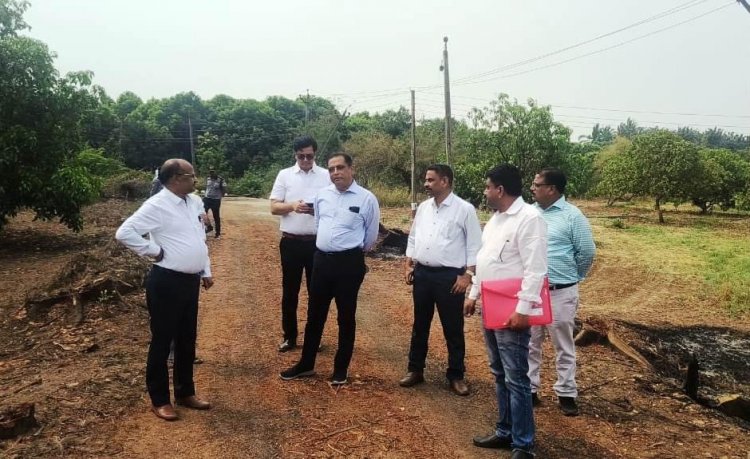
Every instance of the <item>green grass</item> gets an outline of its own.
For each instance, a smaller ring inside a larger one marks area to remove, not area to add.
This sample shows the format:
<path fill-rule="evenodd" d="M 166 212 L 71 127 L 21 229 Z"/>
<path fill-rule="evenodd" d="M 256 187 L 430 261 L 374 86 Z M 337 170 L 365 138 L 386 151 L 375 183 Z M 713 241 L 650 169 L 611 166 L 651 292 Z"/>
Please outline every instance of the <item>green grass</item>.
<path fill-rule="evenodd" d="M 750 240 L 747 234 L 718 230 L 710 224 L 700 223 L 689 226 L 676 227 L 664 225 L 640 224 L 629 224 L 626 228 L 614 229 L 603 222 L 594 221 L 595 230 L 607 241 L 607 246 L 636 261 L 650 271 L 675 276 L 689 282 L 704 282 L 709 294 L 732 314 L 742 314 L 750 312 Z"/>

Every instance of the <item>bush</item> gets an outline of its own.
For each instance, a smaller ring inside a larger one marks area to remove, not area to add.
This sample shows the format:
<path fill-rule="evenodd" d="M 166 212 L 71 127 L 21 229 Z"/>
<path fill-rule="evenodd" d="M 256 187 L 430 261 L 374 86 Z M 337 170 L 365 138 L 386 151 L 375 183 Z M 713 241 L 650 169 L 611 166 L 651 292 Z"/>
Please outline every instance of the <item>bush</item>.
<path fill-rule="evenodd" d="M 111 158 L 105 157 L 103 150 L 99 149 L 93 149 L 89 148 L 82 151 L 78 154 L 74 161 L 76 165 L 86 168 L 91 175 L 104 178 L 120 174 L 127 171 L 126 167 L 121 161 Z"/>
<path fill-rule="evenodd" d="M 232 184 L 232 190 L 234 194 L 258 198 L 267 196 L 270 192 L 273 181 L 272 177 L 269 182 L 266 177 L 269 173 L 262 173 L 258 171 L 247 170 L 243 176 Z"/>
<path fill-rule="evenodd" d="M 390 187 L 377 183 L 373 183 L 367 188 L 376 196 L 381 207 L 398 207 L 408 205 L 410 202 L 410 190 L 405 187 Z M 417 200 L 419 201 L 421 197 L 417 196 Z"/>
<path fill-rule="evenodd" d="M 125 172 L 106 178 L 101 190 L 101 196 L 110 198 L 140 199 L 149 197 L 149 194 L 153 178 L 151 173 L 147 172 L 126 169 Z"/>

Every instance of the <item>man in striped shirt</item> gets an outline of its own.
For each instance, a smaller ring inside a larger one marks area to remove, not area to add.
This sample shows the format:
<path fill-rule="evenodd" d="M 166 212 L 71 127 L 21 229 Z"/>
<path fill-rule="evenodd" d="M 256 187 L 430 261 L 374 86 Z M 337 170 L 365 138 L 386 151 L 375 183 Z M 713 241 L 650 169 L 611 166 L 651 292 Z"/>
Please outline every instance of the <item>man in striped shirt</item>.
<path fill-rule="evenodd" d="M 542 345 L 546 332 L 550 335 L 556 354 L 557 381 L 553 387 L 558 399 L 561 411 L 567 416 L 577 416 L 576 354 L 573 334 L 575 317 L 579 302 L 579 294 L 578 285 L 587 275 L 594 259 L 595 249 L 591 228 L 586 218 L 577 207 L 566 201 L 564 194 L 567 180 L 563 172 L 554 168 L 545 168 L 536 175 L 531 187 L 531 192 L 547 224 L 547 238 L 548 272 L 553 319 L 552 323 L 546 326 L 535 326 L 531 328 L 531 338 L 529 346 L 529 377 L 531 381 L 532 397 L 535 406 L 541 403 L 537 393 L 540 386 L 539 370 L 542 358 Z"/>

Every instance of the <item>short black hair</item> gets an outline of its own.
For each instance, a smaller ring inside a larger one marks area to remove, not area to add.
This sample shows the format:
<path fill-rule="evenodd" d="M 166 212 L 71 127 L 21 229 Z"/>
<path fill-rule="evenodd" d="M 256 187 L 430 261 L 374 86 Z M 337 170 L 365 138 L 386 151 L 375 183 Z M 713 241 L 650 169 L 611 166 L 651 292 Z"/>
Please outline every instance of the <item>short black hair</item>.
<path fill-rule="evenodd" d="M 451 186 L 453 185 L 454 174 L 452 169 L 449 165 L 443 164 L 434 164 L 427 167 L 426 171 L 433 171 L 442 178 L 448 178 L 448 185 Z"/>
<path fill-rule="evenodd" d="M 497 166 L 490 170 L 485 176 L 496 186 L 503 186 L 505 192 L 511 196 L 517 197 L 522 195 L 522 180 L 520 170 L 515 166 L 509 163 L 505 163 Z"/>
<path fill-rule="evenodd" d="M 567 179 L 563 171 L 557 168 L 544 168 L 537 174 L 544 178 L 545 184 L 554 185 L 561 195 L 565 193 L 567 183 Z"/>
<path fill-rule="evenodd" d="M 314 138 L 308 135 L 304 135 L 294 139 L 293 144 L 293 150 L 295 153 L 305 148 L 309 147 L 313 147 L 313 152 L 317 152 L 318 145 Z"/>
<path fill-rule="evenodd" d="M 158 178 L 161 183 L 165 185 L 174 177 L 181 173 L 182 169 L 179 161 L 174 159 L 170 159 L 165 162 L 162 166 L 159 171 Z"/>
<path fill-rule="evenodd" d="M 353 160 L 352 156 L 347 153 L 343 152 L 338 152 L 329 156 L 328 161 L 335 157 L 343 157 L 347 166 L 351 167 L 353 164 Z"/>

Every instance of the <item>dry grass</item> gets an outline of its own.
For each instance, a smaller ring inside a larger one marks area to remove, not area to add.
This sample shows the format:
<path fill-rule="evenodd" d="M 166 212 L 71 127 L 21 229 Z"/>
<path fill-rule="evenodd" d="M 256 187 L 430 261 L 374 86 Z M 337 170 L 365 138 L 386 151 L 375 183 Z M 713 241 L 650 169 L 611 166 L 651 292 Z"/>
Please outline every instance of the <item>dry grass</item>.
<path fill-rule="evenodd" d="M 700 215 L 687 205 L 676 208 L 669 206 L 665 211 L 666 225 L 659 225 L 650 201 L 640 201 L 608 207 L 601 200 L 574 200 L 590 220 L 598 249 L 594 269 L 582 286 L 582 313 L 592 315 L 601 314 L 641 322 L 645 320 L 677 324 L 699 324 L 730 325 L 750 329 L 750 215 L 734 212 Z M 408 207 L 391 207 L 382 209 L 383 222 L 386 226 L 408 230 L 411 224 Z M 480 211 L 480 219 L 485 222 L 489 214 Z"/>

